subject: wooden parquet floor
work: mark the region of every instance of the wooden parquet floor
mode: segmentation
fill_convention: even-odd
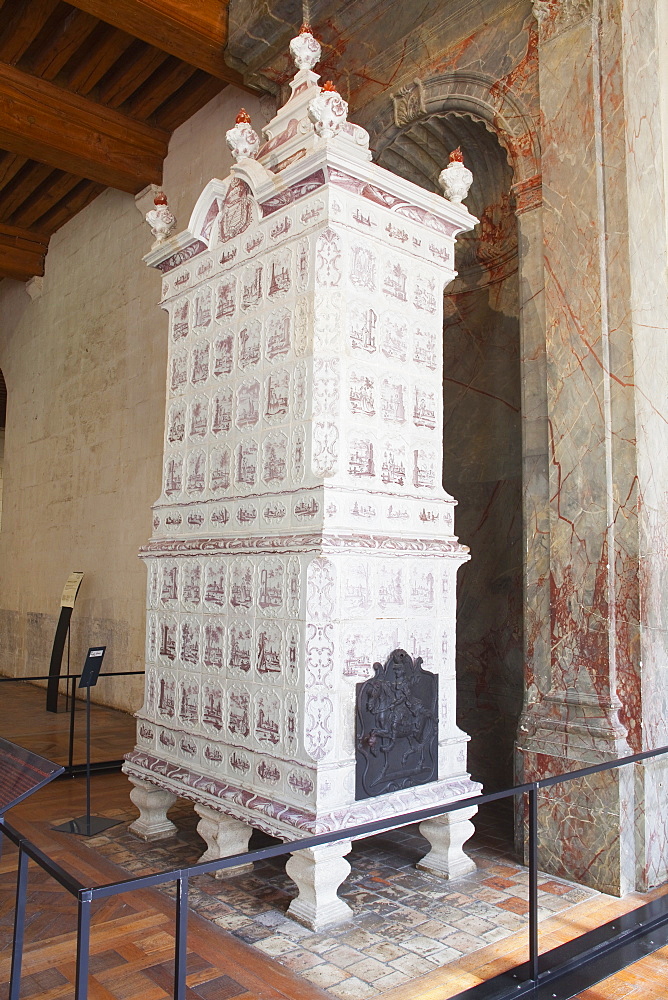
[[[163,893],[153,890],[130,893],[93,904],[89,1000],[162,1000],[173,995],[174,903]],[[327,994],[193,913],[189,916],[187,1000],[318,1000]],[[30,863],[21,997],[49,1000],[74,996],[77,901],[37,866]],[[128,877],[126,871],[88,849],[84,838],[55,832],[50,826],[83,813],[85,794],[83,778],[57,780],[11,811],[7,819],[25,836],[86,885],[102,884]],[[3,700],[2,736],[59,763],[68,760],[69,714],[44,712],[45,690],[30,685],[3,683],[0,689]],[[92,760],[117,759],[134,744],[135,721],[130,715],[92,705]],[[5,843],[0,865],[0,998],[7,998],[11,956],[17,852],[13,845]],[[128,782],[122,774],[95,775],[92,785],[92,813],[102,815],[128,806]],[[84,704],[77,702],[75,762],[84,760]]]
[[[31,684],[0,681],[0,698],[3,708],[0,736],[57,763],[64,764],[68,762],[70,715],[65,709],[65,699],[62,695],[59,701],[61,710],[57,713],[48,713],[45,709],[46,689]],[[117,759],[134,746],[136,725],[134,717],[123,712],[91,704],[91,760],[96,761]],[[75,698],[75,736],[73,760],[75,764],[85,762],[85,702]]]
[[[94,903],[91,945],[89,1000],[162,1000],[171,996],[174,949],[174,902],[161,892],[151,890],[126,894]],[[208,922],[191,913],[188,940],[188,1000],[286,1000],[317,1000],[326,994]],[[76,900],[31,862],[27,905],[26,940],[21,997],[38,997],[48,1000],[73,997],[75,974]],[[9,820],[22,833],[86,885],[102,884],[128,876],[122,869],[86,848],[84,839],[51,831],[47,815],[59,819],[81,813],[83,782],[77,779],[55,782],[12,811]],[[17,851],[6,844],[0,867],[0,997],[8,996]],[[121,775],[100,775],[93,780],[93,812],[103,813],[127,802],[127,780]]]
[[[91,939],[89,1000],[164,1000],[172,995],[174,902],[164,893],[152,890],[132,893],[95,903]],[[190,1000],[329,1000],[332,996],[211,923],[193,914],[189,916],[187,996]],[[76,900],[31,862],[21,998],[73,998],[75,977]],[[128,877],[124,870],[87,847],[84,838],[53,832],[50,825],[83,813],[84,785],[81,778],[54,782],[11,811],[9,821],[61,865],[89,886]],[[526,960],[526,934],[521,932],[383,994],[383,1000],[444,1000]],[[3,685],[3,736],[55,760],[66,760],[69,722],[65,715],[48,716],[43,711],[44,692],[24,685]],[[666,947],[580,995],[580,1000],[668,1000],[668,951]],[[667,891],[666,887],[644,895],[634,894],[622,900],[592,899],[541,923],[541,950],[548,950]],[[8,996],[17,853],[13,845],[5,845],[0,864],[0,1000]],[[94,759],[118,758],[133,741],[134,720],[118,712],[93,707],[99,726],[94,729]],[[128,799],[127,779],[119,774],[95,776],[92,791],[93,813],[104,815],[126,807]]]

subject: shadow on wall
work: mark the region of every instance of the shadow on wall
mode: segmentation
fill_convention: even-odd
[[[444,305],[444,488],[458,500],[455,529],[462,542],[471,548],[471,561],[459,570],[457,640],[458,725],[472,737],[469,746],[469,770],[490,791],[513,784],[513,752],[523,693],[523,606],[519,302],[517,228],[510,192],[513,176],[504,150],[483,123],[466,116],[441,114],[406,128],[382,151],[382,165],[433,191],[438,191],[437,177],[451,150],[460,145],[475,179],[465,205],[481,220],[473,232],[458,238],[456,261],[459,276],[447,290]]]
[[[491,307],[490,298],[501,290],[498,284],[464,289],[446,299],[444,370],[444,463],[446,488],[460,501],[456,514],[456,532],[471,549],[471,561],[460,569],[458,581],[457,653],[458,724],[471,736],[468,766],[487,791],[513,784],[513,752],[523,693],[523,647],[521,470],[519,388],[519,319],[515,316]],[[506,280],[507,309],[517,296],[517,274]]]

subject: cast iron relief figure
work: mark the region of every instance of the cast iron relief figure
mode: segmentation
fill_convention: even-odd
[[[438,780],[438,677],[422,669],[422,658],[417,656],[415,663],[405,650],[397,649],[390,656],[384,666],[374,662],[374,678],[357,685],[356,733],[356,800]]]

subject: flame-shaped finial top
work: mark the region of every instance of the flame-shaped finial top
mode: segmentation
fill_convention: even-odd
[[[168,202],[166,194],[161,190],[157,190],[154,196],[154,203],[155,207],[146,214],[145,218],[150,227],[155,240],[154,247],[168,239],[176,227],[176,220],[168,206]]]
[[[458,147],[450,153],[449,162],[446,168],[440,172],[438,180],[445,197],[454,204],[461,204],[463,199],[467,196],[473,181],[473,173],[464,165],[461,147]]]
[[[252,129],[250,114],[242,107],[236,117],[235,125],[226,132],[226,142],[236,162],[242,159],[256,157],[260,146],[259,135]]]
[[[313,35],[308,25],[304,24],[300,30],[300,33],[290,41],[290,51],[298,70],[312,70],[321,57],[321,47],[317,40]]]
[[[330,79],[323,84],[322,90],[324,92],[331,92],[338,93],[337,88],[334,83]]]

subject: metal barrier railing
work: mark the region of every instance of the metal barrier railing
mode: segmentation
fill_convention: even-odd
[[[72,680],[71,689],[64,696],[69,699],[69,711],[70,719],[68,757],[68,762],[60,777],[74,777],[86,774],[87,762],[74,763],[74,756],[76,699],[76,681],[81,677],[81,673],[68,673],[58,676],[59,682]],[[90,763],[90,769],[92,773],[100,773],[119,770],[124,762],[122,758],[112,760],[94,761]],[[0,679],[0,683],[18,682],[48,681],[54,679],[50,675],[8,676],[2,675]],[[145,671],[134,671],[100,672],[99,677],[145,676]]]
[[[173,882],[177,882],[175,926],[174,1000],[186,1000],[187,919],[189,878],[346,839],[359,839],[438,817],[447,813],[519,795],[528,796],[528,856],[529,888],[528,941],[529,961],[495,978],[496,987],[492,993],[481,991],[488,983],[466,990],[455,998],[492,996],[497,1000],[537,993],[539,989],[619,948],[627,948],[635,940],[668,926],[668,896],[638,909],[644,919],[632,923],[619,919],[605,926],[603,935],[589,932],[575,939],[591,945],[582,952],[561,946],[541,956],[539,950],[538,907],[538,793],[540,789],[648,760],[668,753],[668,746],[563,773],[496,792],[468,797],[442,805],[350,827],[340,830],[210,861],[95,886],[85,886],[26,839],[0,816],[0,831],[19,847],[15,917],[9,1000],[19,1000],[27,892],[28,858],[33,860],[78,900],[75,1000],[87,1000],[92,903],[97,900]],[[649,951],[664,944],[658,939],[650,942]],[[634,960],[627,957],[613,972]],[[580,980],[576,993],[585,988]],[[615,934],[608,933],[609,928],[619,931]],[[606,976],[598,975],[595,983]]]

